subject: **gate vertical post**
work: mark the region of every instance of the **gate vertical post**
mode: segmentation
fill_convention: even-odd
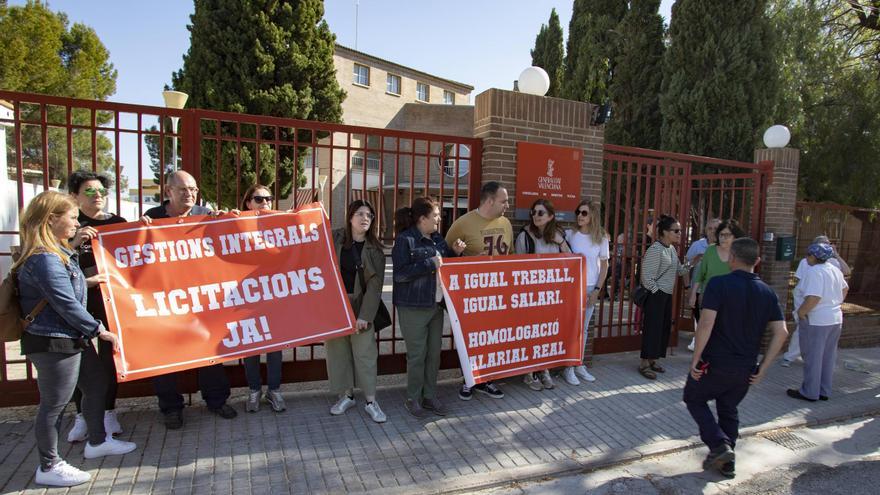
[[[785,315],[792,308],[787,308],[788,298],[790,290],[789,285],[792,261],[775,261],[776,245],[780,236],[794,236],[796,216],[796,200],[799,165],[799,150],[791,148],[755,149],[755,163],[771,161],[773,166],[769,174],[765,174],[761,181],[769,179],[769,186],[765,188],[766,194],[763,199],[763,226],[762,238],[764,233],[774,233],[774,241],[760,241],[762,254],[761,273],[762,279],[773,288],[777,295]]]

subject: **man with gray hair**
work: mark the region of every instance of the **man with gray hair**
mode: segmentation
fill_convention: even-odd
[[[787,336],[785,321],[775,292],[754,273],[754,267],[760,261],[758,242],[748,238],[739,238],[732,243],[729,262],[731,273],[711,278],[704,291],[701,315],[696,334],[696,344],[689,375],[684,389],[683,398],[689,412],[698,426],[701,438],[710,450],[703,464],[704,469],[717,468],[726,478],[735,476],[735,446],[738,435],[739,422],[737,409],[751,385],[755,385],[763,379],[770,364],[779,352]],[[772,339],[761,363],[757,364],[762,338],[768,325],[773,334]],[[717,421],[708,404],[713,399],[716,403]]]

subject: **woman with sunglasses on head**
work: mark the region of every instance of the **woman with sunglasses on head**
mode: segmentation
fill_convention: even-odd
[[[555,210],[551,201],[542,198],[535,201],[532,205],[530,211],[530,223],[523,227],[515,240],[515,252],[522,254],[545,254],[570,253],[571,250],[565,240],[563,231],[558,225],[555,218]],[[555,388],[548,368],[537,373],[527,373],[522,380],[531,389],[535,391]]]
[[[105,275],[97,275],[86,278],[79,266],[77,254],[70,248],[69,239],[75,237],[79,226],[77,205],[72,196],[53,191],[45,191],[34,198],[23,212],[20,220],[21,256],[11,267],[17,278],[22,313],[35,315],[20,338],[21,351],[36,368],[40,402],[35,419],[34,428],[40,463],[35,476],[35,483],[53,486],[73,486],[89,481],[90,474],[67,464],[58,453],[58,438],[62,414],[77,387],[83,392],[82,406],[84,418],[88,425],[88,439],[83,456],[88,459],[129,453],[136,448],[135,444],[114,439],[104,428],[104,411],[107,383],[106,374],[95,350],[94,337],[104,340],[116,351],[118,339],[86,310],[87,288],[107,280]]]
[[[274,351],[266,354],[267,374],[267,390],[264,396],[262,392],[262,381],[260,371],[260,355],[250,356],[243,359],[246,378],[249,389],[248,397],[245,408],[247,412],[258,412],[261,396],[269,404],[273,411],[280,412],[286,410],[286,405],[280,391],[282,363],[282,351]],[[257,184],[247,188],[241,203],[241,211],[272,210],[273,196],[268,187]]]
[[[586,345],[589,334],[589,324],[599,297],[600,289],[604,286],[608,272],[609,248],[609,237],[601,223],[600,206],[598,202],[590,200],[582,200],[575,210],[577,229],[566,231],[566,239],[573,253],[580,254],[586,258],[587,272],[587,299],[585,303],[584,330],[584,344]],[[580,385],[579,377],[589,382],[595,381],[595,377],[582,364],[577,366],[564,368],[562,375],[564,380],[571,385]]]
[[[376,390],[378,350],[373,322],[380,306],[385,274],[385,257],[382,243],[378,240],[375,209],[366,200],[354,200],[348,206],[345,226],[333,231],[335,251],[343,281],[356,317],[356,330],[354,334],[328,340],[325,344],[327,370],[331,391],[338,396],[338,400],[330,409],[331,415],[340,415],[356,405],[354,394],[355,385],[364,393],[366,403],[364,410],[375,423],[383,423],[388,419],[375,399]]]
[[[691,267],[689,263],[680,264],[676,247],[680,243],[682,230],[678,221],[671,216],[661,215],[656,226],[656,239],[647,250],[642,260],[640,279],[641,285],[650,292],[643,308],[642,327],[641,359],[639,371],[647,379],[656,379],[656,373],[662,373],[666,370],[656,362],[660,357],[665,357],[671,331],[672,313],[672,298],[677,276],[687,276]]]
[[[86,170],[77,170],[68,177],[68,190],[79,208],[78,222],[80,226],[69,245],[79,254],[79,266],[87,278],[97,274],[96,260],[91,247],[91,240],[97,236],[96,227],[127,222],[124,218],[104,210],[112,180],[105,175]],[[116,367],[113,357],[113,346],[109,341],[97,340],[98,355],[108,384],[104,401],[104,426],[107,433],[115,435],[123,432],[115,411],[115,402],[117,395]],[[73,426],[67,436],[68,442],[79,442],[88,439],[88,428],[82,409],[82,392],[76,388],[73,397],[77,412]],[[100,288],[96,285],[89,288],[86,309],[95,318],[107,326],[107,318]]]

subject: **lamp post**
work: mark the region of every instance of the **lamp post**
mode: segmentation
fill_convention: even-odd
[[[182,92],[170,90],[163,91],[163,93],[166,108],[179,109],[183,109],[188,98],[188,94]],[[177,170],[178,155],[177,148],[177,128],[179,117],[171,116],[173,130],[173,134],[172,167],[173,171]]]

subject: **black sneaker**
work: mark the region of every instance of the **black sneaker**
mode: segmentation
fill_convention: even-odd
[[[422,404],[421,405],[424,410],[430,411],[439,416],[444,416],[449,412],[446,408],[439,400],[435,399],[426,399],[428,398],[422,400]]]
[[[735,461],[728,461],[722,465],[719,469],[720,473],[727,478],[731,479],[735,477]]]
[[[703,462],[703,469],[717,468],[719,469],[726,463],[735,460],[735,454],[728,444],[723,444],[722,445],[711,450]]]
[[[172,430],[177,430],[182,428],[183,424],[182,410],[173,410],[163,414],[163,422],[166,428]]]
[[[405,407],[408,412],[413,416],[420,419],[425,418],[430,413],[415,401],[411,399],[407,399],[405,403]]]
[[[476,385],[473,389],[483,394],[495,399],[500,399],[504,398],[504,393],[492,382],[488,382]]]
[[[209,407],[208,410],[213,413],[225,419],[231,419],[237,417],[237,412],[232,407],[227,404],[223,404],[222,406],[215,408]]]
[[[459,398],[462,400],[466,401],[471,400],[471,399],[473,395],[473,389],[469,388],[466,384],[463,384],[459,392]]]

